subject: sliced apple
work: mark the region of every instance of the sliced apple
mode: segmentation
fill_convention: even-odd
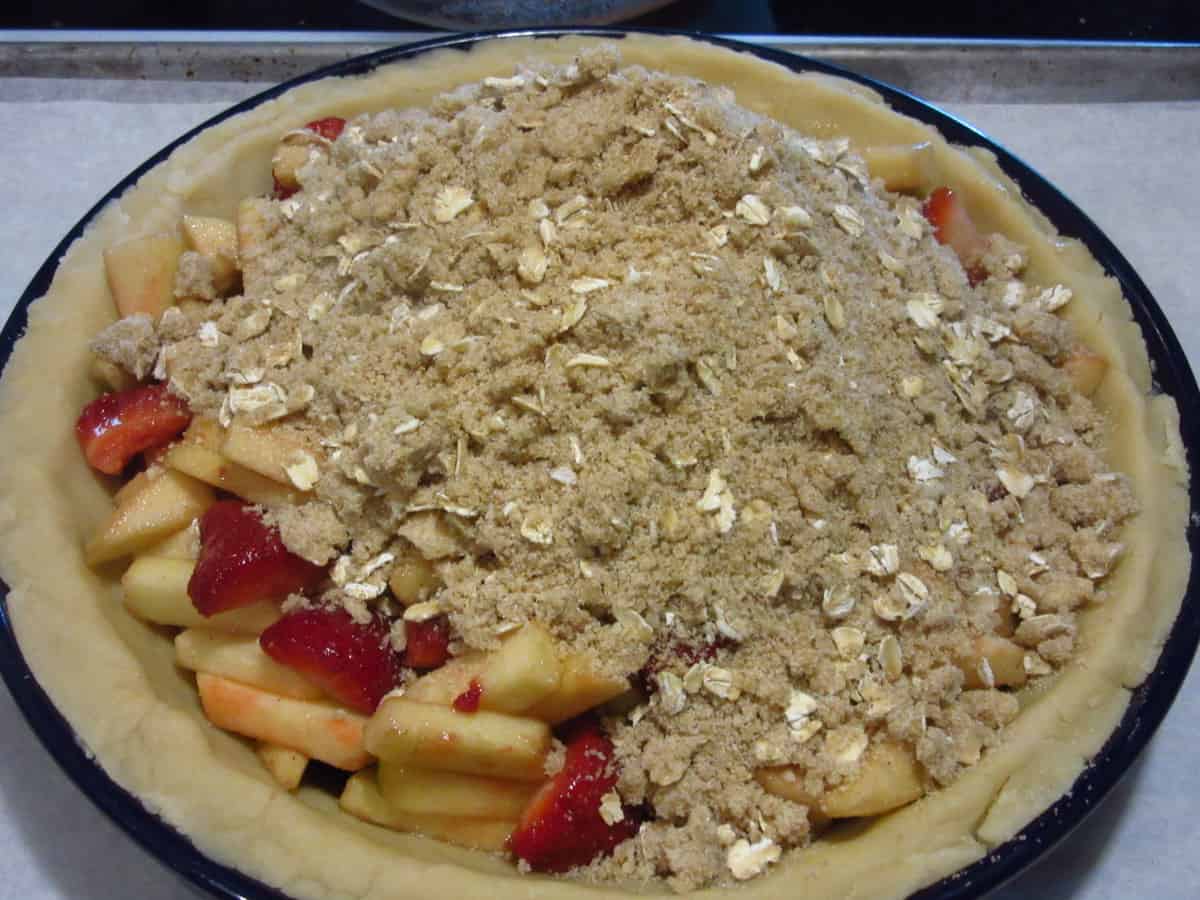
[[[793,766],[776,766],[759,769],[755,773],[755,777],[759,784],[769,793],[807,807],[809,823],[814,828],[822,828],[830,822],[830,818],[821,810],[819,801],[804,789],[801,773]]]
[[[162,466],[152,466],[138,473],[122,485],[113,495],[113,502],[115,507],[120,507],[127,504],[137,494],[146,488],[150,482],[162,474],[163,470]]]
[[[143,555],[148,556],[184,560],[195,561],[198,555],[198,533],[190,525],[146,549]]]
[[[213,275],[213,285],[219,293],[224,294],[236,287],[239,274],[238,261],[238,240],[237,229],[234,223],[222,218],[184,215],[182,219],[182,230],[185,243],[189,249],[209,259]]]
[[[882,179],[887,190],[896,192],[915,193],[925,185],[932,160],[931,144],[927,142],[912,144],[873,145],[861,148],[860,152],[872,177]]]
[[[448,707],[416,702],[404,697],[391,697],[383,701],[367,726],[365,744],[369,751],[380,758],[408,766],[536,782],[545,780],[544,764],[551,738],[549,727],[542,721],[485,711],[463,714]]]
[[[292,488],[286,487],[227,459],[218,452],[209,448],[189,442],[185,440],[171,448],[163,459],[165,465],[237,496],[251,503],[267,506],[301,503],[305,494]]]
[[[921,768],[910,747],[892,741],[873,745],[867,750],[858,773],[838,787],[827,792],[821,799],[821,810],[832,819],[877,816],[906,805],[920,798],[925,792]]]
[[[184,628],[204,628],[226,633],[256,636],[281,617],[278,603],[265,601],[205,618],[197,611],[187,592],[187,586],[194,568],[194,561],[142,556],[135,559],[121,578],[125,606],[135,617],[154,624]]]
[[[287,791],[293,791],[299,786],[309,761],[307,756],[293,749],[273,744],[260,742],[256,749],[258,756],[277,783]]]
[[[257,637],[220,634],[202,629],[187,629],[175,636],[176,663],[183,668],[218,675],[272,693],[297,699],[320,700],[325,696],[322,690],[293,669],[278,663],[263,651]]]
[[[111,392],[118,393],[131,389],[137,385],[137,380],[133,375],[117,364],[103,357],[94,356],[89,366],[89,374],[92,379]]]
[[[562,661],[559,685],[553,692],[524,711],[523,715],[543,720],[552,724],[563,722],[629,691],[630,687],[628,679],[599,674],[588,657],[582,654],[570,654]]]
[[[363,747],[364,717],[329,703],[287,698],[200,671],[196,677],[203,708],[208,719],[216,726],[242,735],[289,748],[343,770],[356,771],[371,763],[371,758]]]
[[[480,688],[479,709],[513,713],[522,713],[554,692],[559,687],[561,672],[555,638],[539,623],[529,623],[504,642],[498,650],[488,655],[483,668],[477,677]]]
[[[1085,396],[1091,397],[1098,388],[1107,373],[1109,366],[1107,359],[1101,356],[1085,350],[1080,350],[1068,357],[1062,364],[1062,368],[1078,391]]]
[[[993,635],[982,635],[972,642],[970,652],[956,661],[965,676],[964,686],[970,689],[998,686],[1020,687],[1026,683],[1027,675],[1024,666],[1025,649],[1007,638]],[[983,663],[985,659],[992,675],[992,684],[986,684]]]
[[[384,762],[378,768],[378,785],[389,805],[397,812],[425,815],[431,814],[458,817],[516,820],[538,788],[538,784],[450,772],[441,772]]]
[[[88,565],[96,565],[135,553],[186,527],[215,501],[213,490],[206,484],[174,470],[164,469],[157,477],[149,478],[144,486],[118,506],[108,521],[86,545],[85,557]]]
[[[470,651],[447,661],[444,665],[425,674],[418,678],[405,688],[405,697],[418,702],[449,707],[457,697],[469,688],[471,681],[478,678],[486,662],[487,654],[476,651]]]
[[[482,851],[501,852],[516,825],[516,821],[497,821],[482,819],[403,813],[393,810],[379,790],[374,772],[369,770],[355,774],[347,781],[339,802],[344,811],[367,822],[394,830],[419,834],[439,841]]]
[[[103,256],[108,283],[119,313],[123,317],[139,312],[155,316],[172,304],[175,275],[183,245],[175,234],[162,233],[125,241],[104,251]]]
[[[408,606],[427,599],[441,583],[431,562],[413,552],[397,558],[388,583],[394,596],[401,604]]]
[[[256,428],[233,424],[225,431],[219,452],[228,459],[269,479],[291,488],[293,484],[287,472],[288,467],[294,466],[303,454],[309,453],[299,440],[277,429],[265,428]]]
[[[486,653],[468,653],[450,660],[444,665],[419,678],[406,689],[405,698],[419,702],[449,706],[475,683],[478,687],[478,709],[522,715],[533,706],[548,700],[559,690],[563,666],[558,657],[556,641],[541,624],[529,623],[506,640],[497,651]],[[622,682],[622,692],[629,686]]]
[[[238,246],[238,257],[242,270],[243,286],[248,295],[257,296],[267,287],[267,273],[262,258],[266,252],[270,234],[268,220],[268,212],[271,201],[260,198],[248,197],[241,200],[237,208],[236,223]]]
[[[281,142],[275,149],[272,159],[272,168],[277,194],[289,195],[299,189],[298,172],[308,161],[313,143],[295,143]]]

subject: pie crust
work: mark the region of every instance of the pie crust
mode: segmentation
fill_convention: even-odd
[[[423,104],[457,85],[510,74],[515,63],[533,57],[565,64],[593,38],[488,41],[469,51],[441,50],[380,68],[369,75],[310,82],[206,130],[181,147],[99,214],[63,258],[49,292],[29,308],[29,326],[0,380],[0,572],[11,587],[8,608],[26,660],[41,685],[106,772],[211,857],[299,898],[437,896],[622,897],[620,890],[520,874],[496,858],[362,824],[337,809],[335,798],[309,786],[289,795],[274,784],[248,745],[205,722],[191,680],[175,667],[171,642],[124,612],[115,580],[85,567],[81,547],[110,509],[109,489],[82,461],[70,425],[94,391],[88,378],[88,341],[114,317],[100,251],[118,240],[172,227],[182,213],[232,217],[238,198],[270,190],[271,153],[280,135],[311,119]],[[808,897],[902,897],[973,862],[1011,837],[1066,791],[1121,720],[1132,690],[1151,672],[1182,600],[1191,559],[1186,542],[1188,476],[1174,400],[1153,393],[1147,350],[1121,291],[1079,242],[1061,239],[984,150],[953,148],[931,128],[889,110],[877,95],[860,85],[820,75],[797,75],[753,56],[682,38],[629,36],[620,43],[623,62],[731,86],[739,104],[819,137],[847,136],[857,144],[931,142],[936,183],[958,190],[984,230],[1001,232],[1027,249],[1030,282],[1068,285],[1077,297],[1065,310],[1081,340],[1113,363],[1095,400],[1111,419],[1110,465],[1128,476],[1143,509],[1122,534],[1128,552],[1107,583],[1109,600],[1082,613],[1076,660],[1042,689],[1022,696],[1023,711],[1000,745],[953,784],[912,805],[788,856],[767,875],[735,889],[744,898],[788,896],[803,882]]]

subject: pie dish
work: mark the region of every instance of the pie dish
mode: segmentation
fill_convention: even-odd
[[[940,176],[980,200],[972,211],[1029,248],[1032,266],[1046,266],[1045,280],[1070,284],[1087,302],[1068,311],[1090,348],[1123,365],[1103,386],[1100,400],[1118,424],[1110,462],[1133,480],[1144,512],[1125,538],[1129,553],[1110,583],[1111,602],[1088,613],[1081,626],[1091,665],[1068,671],[1045,697],[1025,710],[1002,745],[959,782],[922,803],[875,823],[852,840],[823,843],[745,889],[769,897],[775,883],[820,872],[828,894],[838,896],[849,878],[861,888],[878,877],[878,896],[900,896],[974,860],[1010,836],[1063,791],[1118,724],[1129,697],[1118,685],[1140,684],[1176,611],[1187,575],[1186,478],[1173,403],[1161,396],[1145,400],[1150,384],[1145,350],[1114,284],[1104,281],[1079,246],[1053,244],[1041,230],[1045,223],[1023,204],[993,163],[945,154],[938,143]],[[376,880],[380,849],[351,826],[322,837],[329,820],[274,794],[248,767],[241,745],[195,731],[193,696],[175,674],[168,652],[111,605],[65,610],[46,601],[52,596],[81,590],[105,596],[104,582],[84,571],[57,573],[67,580],[60,585],[29,547],[55,547],[51,517],[71,535],[58,538],[62,558],[76,555],[80,510],[102,510],[105,497],[82,470],[59,486],[60,502],[43,508],[6,541],[5,574],[15,588],[9,604],[23,650],[40,681],[108,771],[212,854],[301,896],[306,890],[288,861],[295,848],[319,844],[332,848],[317,882],[403,883],[412,876],[396,865]],[[79,303],[98,288],[95,252],[126,226],[111,209],[65,263],[47,300],[35,307],[29,336],[15,351],[5,382],[6,435],[15,436],[6,482],[49,493],[48,473],[27,448],[55,446],[47,435],[87,399],[85,386],[52,402],[16,405],[33,394],[39,339],[62,355],[78,340],[81,370],[84,338],[99,330],[110,313],[104,303]],[[756,61],[688,43],[631,38],[623,49],[626,59],[736,85],[740,102],[787,121],[788,113],[769,104],[782,82],[792,99],[810,91],[816,108],[853,140],[913,141],[931,136],[913,123],[892,117],[868,95],[811,78],[799,80]],[[174,156],[170,184],[193,212],[227,213],[229,192],[253,193],[256,167],[241,162],[264,154],[280,133],[263,106],[233,140],[219,125]],[[286,97],[285,115],[292,122],[368,108],[377,89],[395,106],[395,87],[412,83],[404,67],[381,71],[365,83],[333,83],[298,88]],[[420,78],[422,92],[505,73],[503,62],[526,48],[508,42],[474,49],[468,56],[426,58],[432,65]],[[157,228],[180,212],[176,195],[157,203],[152,179],[121,200],[136,227]],[[414,863],[467,859],[449,848],[397,838]],[[76,639],[86,673],[56,671],[45,659]],[[291,836],[277,857],[257,846],[240,862],[246,835]],[[492,879],[459,871],[453,891],[464,896],[491,890]],[[96,688],[120,709],[100,723],[78,715],[95,701]],[[72,318],[56,331],[38,327],[37,315],[55,317],[57,303],[73,302]],[[165,769],[157,760],[185,758],[190,751],[208,762]],[[571,54],[579,48],[564,40],[538,55]],[[579,887],[539,884],[538,890],[572,893]],[[220,141],[235,163],[213,153]],[[1104,329],[1096,326],[1097,308],[1109,319]],[[136,662],[127,652],[133,645],[145,656]]]

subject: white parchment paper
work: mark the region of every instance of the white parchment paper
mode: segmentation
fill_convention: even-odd
[[[1200,104],[1196,102],[1095,105],[950,105],[949,110],[985,131],[1042,172],[1088,213],[1131,261],[1165,310],[1194,367],[1200,360]],[[0,115],[6,123],[0,184],[0,312],[5,317],[31,277],[65,233],[113,184],[160,147],[230,104],[258,92],[264,85],[205,83],[0,79]],[[1144,897],[1178,900],[1200,896],[1200,765],[1194,751],[1200,744],[1200,676],[1192,675],[1152,745],[1099,810],[1063,845],[994,896],[1007,900],[1048,897],[1117,900]],[[190,893],[177,876],[152,859],[93,807],[63,775],[33,736],[6,691],[0,695],[0,897],[28,900],[166,900]]]

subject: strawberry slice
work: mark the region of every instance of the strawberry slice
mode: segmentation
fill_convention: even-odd
[[[331,116],[309,122],[304,127],[320,135],[330,141],[336,140],[342,132],[346,124],[346,119],[339,117]]]
[[[259,640],[261,648],[278,663],[293,668],[347,707],[367,715],[372,714],[384,696],[400,682],[402,675],[398,657],[391,648],[388,624],[377,615],[367,624],[356,622],[345,609],[318,608],[301,610],[287,614],[264,631]]]
[[[614,789],[618,776],[612,744],[595,720],[583,718],[566,738],[567,745],[564,766],[530,801],[509,841],[511,851],[536,871],[560,872],[589,863],[636,833],[639,823],[634,811],[626,808],[624,818],[610,826],[600,815],[602,797]]]
[[[165,384],[135,387],[118,393],[104,394],[86,406],[76,422],[76,437],[88,463],[100,472],[111,475],[119,474],[136,454],[146,449],[171,441],[191,423],[191,413],[185,401],[169,392]]]
[[[405,621],[406,647],[403,658],[405,666],[418,669],[431,669],[441,667],[449,657],[450,628],[448,619],[444,616],[436,616],[423,621]]]
[[[201,547],[199,557],[188,585],[188,593],[198,611],[205,616],[252,604],[263,599],[277,598],[312,589],[324,578],[324,569],[288,551],[276,529],[267,526],[252,508],[237,501],[228,500],[214,503],[201,518],[199,524]]]
[[[923,214],[933,227],[936,240],[941,244],[950,246],[958,257],[972,285],[977,284],[986,278],[986,273],[980,262],[987,248],[987,239],[978,229],[958,196],[949,187],[939,187],[932,192],[923,205]]]

